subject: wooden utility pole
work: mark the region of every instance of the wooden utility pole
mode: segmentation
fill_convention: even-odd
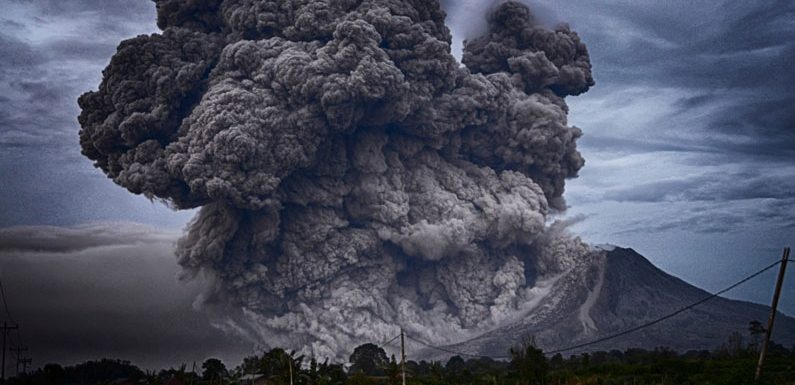
[[[787,265],[789,260],[790,248],[788,247],[784,249],[774,293],[771,306],[771,310],[767,326],[766,332],[755,373],[754,383],[757,384],[761,376],[763,364],[765,359],[768,346],[771,336],[773,328],[782,286]]]
[[[17,346],[17,347],[9,349],[10,351],[15,352],[16,360],[16,365],[15,374],[18,375],[19,373],[19,368],[21,361],[20,356],[22,352],[26,352],[28,350],[27,347]]]
[[[0,382],[5,382],[5,367],[6,347],[7,335],[10,330],[18,330],[18,325],[9,326],[7,322],[4,322],[2,328],[2,368],[0,371]]]
[[[292,355],[289,355],[288,358],[289,376],[290,381],[290,385],[293,385],[293,360]]]
[[[25,359],[21,359],[20,362],[23,368],[23,374],[26,374],[27,372],[27,366],[32,363],[32,359],[31,358],[27,358]]]
[[[402,380],[402,385],[406,385],[405,358],[406,360],[405,349],[404,331],[401,328],[401,335],[400,333],[401,341],[401,358]]]

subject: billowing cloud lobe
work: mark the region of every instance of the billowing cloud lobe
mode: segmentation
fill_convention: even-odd
[[[106,69],[100,89],[79,98],[82,151],[116,183],[134,193],[166,201],[178,209],[202,207],[176,248],[180,264],[189,272],[205,271],[215,277],[216,287],[207,300],[232,311],[219,318],[219,325],[240,332],[264,344],[300,347],[318,356],[335,356],[364,341],[376,341],[394,334],[401,327],[438,344],[451,342],[485,331],[526,311],[536,281],[565,270],[567,260],[588,252],[579,242],[546,229],[547,215],[563,208],[564,179],[575,176],[584,163],[574,144],[581,130],[567,125],[564,97],[585,92],[593,83],[586,47],[566,25],[550,30],[537,25],[527,7],[509,0],[489,14],[489,33],[466,44],[462,67],[450,53],[451,38],[439,2],[422,0],[214,0],[157,0],[159,33],[124,41]]]

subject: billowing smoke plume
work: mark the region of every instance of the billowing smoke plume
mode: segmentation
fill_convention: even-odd
[[[564,25],[552,30],[537,26],[526,6],[506,1],[489,16],[490,33],[467,43],[461,67],[450,53],[451,37],[438,2],[426,0],[156,0],[161,33],[124,41],[106,69],[99,90],[80,97],[83,153],[117,183],[131,192],[166,201],[177,209],[202,207],[176,249],[180,264],[187,270],[210,272],[218,286],[208,299],[236,309],[223,324],[265,344],[304,348],[319,356],[335,356],[357,344],[394,335],[402,327],[435,343],[455,342],[523,315],[539,292],[534,284],[565,269],[569,259],[588,253],[580,242],[547,230],[547,215],[563,208],[564,179],[575,176],[584,163],[574,144],[581,130],[567,125],[565,96],[585,92],[593,83],[586,46]]]

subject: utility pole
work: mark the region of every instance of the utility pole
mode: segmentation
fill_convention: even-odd
[[[15,352],[16,360],[16,369],[15,374],[18,375],[19,373],[19,368],[21,360],[20,359],[20,354],[23,352],[29,351],[27,347],[17,346],[17,347],[8,349],[11,350],[9,351]]]
[[[789,261],[790,248],[786,247],[784,250],[778,276],[772,301],[770,315],[768,321],[766,332],[755,373],[754,384],[758,383],[762,373],[762,369],[773,328],[782,286],[787,265]]]
[[[32,359],[31,358],[27,358],[25,359],[21,359],[20,362],[22,364],[23,370],[23,374],[26,374],[27,372],[27,366],[32,363]]]
[[[402,329],[401,330],[401,335],[400,333],[401,341],[401,356],[402,378],[402,385],[406,385],[405,358],[406,360],[405,349],[405,344],[404,333]]]
[[[290,385],[293,385],[293,359],[291,354],[289,357],[288,355],[288,362],[290,381]]]
[[[19,325],[9,326],[7,322],[4,322],[2,328],[2,334],[3,338],[2,341],[2,368],[0,371],[0,382],[5,382],[5,367],[6,347],[7,335],[10,330],[17,330]]]

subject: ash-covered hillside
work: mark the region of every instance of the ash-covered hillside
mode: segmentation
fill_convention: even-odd
[[[631,248],[606,248],[591,259],[581,260],[555,280],[544,297],[522,319],[460,344],[448,346],[453,350],[478,355],[503,356],[526,336],[534,336],[538,346],[547,351],[561,349],[617,333],[657,319],[707,297],[709,293],[660,270]],[[734,331],[747,338],[749,322],[755,320],[765,323],[769,315],[769,307],[744,301],[733,300],[717,297],[689,310],[649,327],[621,337],[579,349],[565,352],[565,354],[601,350],[666,347],[681,351],[708,349],[713,351],[725,343]],[[795,345],[795,319],[778,313],[772,340],[786,346]]]

